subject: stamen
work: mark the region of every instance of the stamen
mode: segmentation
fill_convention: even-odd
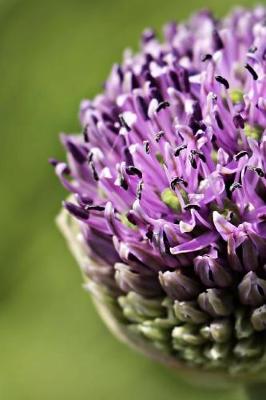
[[[137,188],[136,196],[138,200],[141,200],[143,187],[144,183],[143,180],[141,180],[138,185]]]
[[[182,183],[186,188],[188,184],[187,183],[184,179],[180,177],[175,177],[177,178],[172,179],[170,185],[173,191],[175,190],[176,185]]]
[[[196,169],[197,168],[197,164],[194,156],[191,152],[189,155],[189,160],[192,167],[192,168]]]
[[[119,114],[119,119],[122,126],[129,132],[131,130],[129,126],[126,122],[122,114]]]
[[[211,60],[212,59],[212,55],[210,54],[205,54],[207,55],[203,55],[201,58],[201,61],[204,62],[208,60]]]
[[[184,206],[184,210],[189,210],[194,209],[198,211],[202,208],[198,205],[196,204],[188,204]]]
[[[105,206],[93,205],[87,205],[83,208],[87,211],[103,211],[105,210]]]
[[[206,162],[206,158],[204,154],[201,152],[197,150],[193,149],[192,151],[191,149],[191,153],[192,155],[196,155],[204,162]]]
[[[119,186],[121,186],[124,190],[128,190],[128,184],[125,178],[121,175],[119,177]]]
[[[224,78],[223,77],[218,75],[219,76],[215,76],[216,81],[225,86],[226,89],[229,89],[230,85],[229,87],[229,82]]]
[[[254,80],[257,80],[258,79],[258,75],[251,65],[247,63],[246,65],[245,63],[245,67],[249,72],[252,76]]]
[[[229,188],[229,189],[232,193],[233,191],[239,188],[242,188],[242,185],[238,182],[234,182]]]
[[[246,169],[256,172],[258,176],[263,178],[264,176],[265,178],[265,172],[261,169],[263,168],[251,166],[247,166]]]
[[[251,46],[248,51],[248,53],[254,53],[259,49],[255,46]]]
[[[142,172],[139,169],[134,166],[128,166],[127,168],[126,166],[126,171],[128,175],[135,175],[139,177],[141,180],[142,176]]]
[[[159,111],[168,107],[170,107],[170,103],[167,101],[162,101],[164,102],[160,102],[156,110],[158,114]]]
[[[88,143],[89,142],[88,129],[89,124],[86,124],[83,130],[83,132],[84,142]]]
[[[156,133],[155,137],[155,141],[158,143],[160,140],[165,134],[165,132],[163,131],[159,131],[161,132]]]
[[[235,155],[234,154],[234,159],[237,161],[241,158],[245,156],[246,155],[248,155],[248,152],[246,151],[240,151],[240,152]]]
[[[98,175],[93,161],[91,161],[93,160],[89,161],[89,165],[91,169],[93,176],[93,177],[95,181],[99,181],[99,177]]]
[[[150,144],[148,140],[144,140],[146,141],[143,141],[144,149],[147,155],[148,154],[150,153]]]
[[[177,147],[174,152],[174,155],[177,157],[180,155],[181,151],[187,148],[187,145],[181,145]]]

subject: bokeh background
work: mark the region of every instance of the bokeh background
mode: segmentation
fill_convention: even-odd
[[[151,26],[159,29],[165,21],[185,18],[198,8],[209,7],[219,16],[227,12],[233,4],[231,0],[96,0],[37,0],[5,1],[1,0],[0,5],[0,183],[1,196],[0,217],[1,224],[0,258],[0,400],[141,400],[212,400],[239,400],[244,398],[241,392],[227,392],[196,389],[179,379],[175,374],[135,353],[116,341],[108,332],[96,314],[89,297],[82,289],[80,273],[53,221],[65,195],[47,162],[48,156],[65,157],[58,141],[58,133],[62,131],[71,132],[80,131],[77,116],[80,99],[94,96],[99,91],[112,63],[119,61],[124,46],[137,48],[139,36],[144,27]],[[249,0],[237,2],[250,7],[253,2]]]

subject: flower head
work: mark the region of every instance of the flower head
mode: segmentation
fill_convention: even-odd
[[[207,11],[200,12],[183,24],[169,23],[164,30],[164,39],[161,43],[152,30],[146,30],[142,35],[140,52],[136,54],[126,50],[122,64],[114,66],[101,94],[91,101],[85,100],[81,103],[80,117],[83,133],[79,135],[61,135],[66,150],[68,163],[51,161],[63,185],[73,195],[65,203],[64,229],[80,263],[87,280],[87,287],[107,304],[109,311],[128,337],[138,337],[157,352],[188,366],[219,370],[236,374],[266,369],[266,111],[266,8],[258,7],[252,10],[237,9],[225,19],[217,20]]]

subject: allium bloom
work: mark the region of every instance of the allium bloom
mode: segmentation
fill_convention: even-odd
[[[67,154],[67,163],[52,160],[56,173],[71,196],[64,204],[65,211],[60,216],[59,223],[78,259],[86,280],[86,286],[96,298],[101,311],[118,334],[147,353],[173,364],[240,375],[264,373],[266,369],[266,95],[266,8],[258,7],[252,10],[237,9],[225,19],[217,20],[207,11],[200,12],[185,23],[169,23],[164,29],[164,38],[162,43],[150,29],[143,32],[140,53],[125,52],[121,65],[114,65],[101,94],[91,101],[85,100],[81,102],[80,117],[83,135],[61,135]]]

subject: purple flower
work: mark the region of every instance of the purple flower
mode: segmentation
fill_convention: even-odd
[[[225,369],[234,372],[250,370],[249,361],[256,358],[259,366],[265,369],[264,355],[266,327],[266,174],[266,7],[258,7],[252,10],[237,9],[225,19],[217,20],[209,12],[203,11],[195,15],[187,23],[169,24],[164,28],[164,39],[161,43],[150,28],[143,33],[140,52],[136,54],[126,50],[121,65],[114,65],[101,93],[92,100],[82,100],[80,111],[82,134],[60,136],[67,154],[67,163],[51,161],[61,182],[71,195],[64,204],[82,244],[80,263],[87,278],[90,290],[103,290],[112,301],[123,323],[175,358],[189,364]],[[251,348],[257,339],[262,347],[253,352]]]

